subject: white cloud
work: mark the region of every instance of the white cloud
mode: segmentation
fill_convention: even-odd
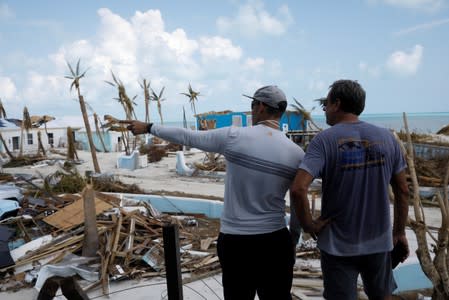
[[[174,86],[179,86],[177,81],[182,79],[185,86],[187,86],[187,80],[196,79],[202,71],[193,57],[198,50],[198,42],[188,38],[186,32],[179,28],[170,33],[165,31],[161,13],[157,10],[150,10],[146,12],[137,11],[130,21],[123,18],[107,9],[103,8],[97,12],[101,20],[97,36],[91,40],[78,40],[60,47],[58,51],[49,57],[57,69],[55,73],[69,75],[66,60],[75,67],[77,61],[81,57],[81,72],[88,70],[81,82],[81,89],[84,96],[94,109],[103,111],[118,110],[120,106],[112,98],[117,97],[117,90],[106,84],[105,80],[112,81],[111,70],[124,83],[128,96],[132,97],[138,93],[140,98],[142,91],[138,84],[143,78],[151,81],[151,87],[157,91],[166,85],[165,96],[172,101],[166,101],[163,106],[169,106],[174,103],[175,95],[179,95],[179,90],[174,91]],[[48,75],[33,74],[26,89],[28,93],[52,82]],[[75,93],[69,94],[70,81],[64,78],[62,84],[65,97],[75,98]],[[45,98],[42,91],[38,98]],[[143,99],[137,99],[139,106]],[[232,46],[231,41],[226,46]],[[225,53],[221,55],[231,55]]]
[[[319,79],[310,79],[308,85],[309,90],[315,91],[318,92],[323,92],[326,88],[326,84],[323,80]]]
[[[68,90],[70,86],[70,82],[66,79],[61,76],[49,75],[42,75],[34,71],[30,71],[27,76],[27,86],[23,91],[21,96],[26,100],[27,105],[58,105],[61,103],[55,103],[54,100],[55,97],[59,99],[65,97]]]
[[[434,12],[439,10],[445,5],[445,1],[443,0],[384,0],[385,3],[389,5],[404,8],[416,10],[418,10],[430,12]]]
[[[239,60],[242,55],[242,48],[234,46],[231,40],[216,36],[214,37],[204,37],[200,38],[200,52],[204,59],[208,60],[211,59]]]
[[[262,35],[271,35],[278,36],[284,34],[287,30],[288,26],[293,23],[293,19],[290,13],[288,6],[284,5],[279,8],[275,16],[271,15],[268,11],[266,11],[262,2],[257,0],[252,0],[239,7],[239,10],[236,16],[232,18],[224,17],[219,17],[217,20],[217,27],[222,32],[230,32],[232,31],[241,33],[243,35],[251,37],[256,37]]]
[[[8,77],[4,77],[0,76],[0,89],[3,102],[4,101],[16,97],[17,88],[13,81]]]
[[[261,67],[265,64],[265,60],[263,58],[259,57],[255,58],[247,58],[244,63],[243,67],[246,69],[250,69],[257,70],[261,69]]]
[[[276,76],[280,76],[282,72],[282,65],[280,61],[279,60],[275,60],[270,63],[268,73],[269,71],[271,75]]]
[[[420,24],[415,26],[400,30],[394,33],[394,35],[401,36],[399,35],[404,35],[418,31],[423,31],[430,30],[436,27],[449,23],[449,18],[444,18],[446,19],[436,20],[431,22]]]
[[[363,72],[368,74],[374,77],[379,77],[381,72],[381,68],[378,66],[371,66],[366,63],[362,61],[362,62],[359,63],[359,69]]]
[[[423,47],[420,45],[415,45],[411,52],[407,53],[403,51],[397,51],[391,54],[387,62],[387,68],[391,71],[398,74],[403,75],[412,75],[416,73],[418,68],[421,63],[422,58],[423,54]]]
[[[20,101],[26,104],[32,114],[45,114],[50,106],[52,115],[58,117],[79,112],[76,92],[70,89],[71,81],[63,77],[69,74],[67,62],[74,67],[80,58],[80,72],[88,71],[81,81],[81,92],[92,108],[100,115],[109,114],[119,117],[123,117],[122,107],[113,98],[117,97],[117,89],[105,83],[105,80],[112,81],[111,70],[124,83],[129,98],[138,95],[136,109],[138,118],[142,118],[144,112],[142,90],[138,83],[144,78],[151,81],[151,88],[158,92],[165,86],[164,98],[168,99],[161,104],[165,121],[182,119],[182,105],[188,108],[187,98],[179,94],[186,91],[189,83],[202,94],[198,112],[229,109],[229,103],[223,100],[225,92],[243,84],[253,92],[262,85],[278,83],[282,67],[279,61],[268,61],[261,57],[245,58],[242,49],[231,40],[220,36],[203,36],[197,39],[192,39],[182,27],[167,32],[161,13],[157,10],[138,11],[131,17],[126,19],[108,9],[98,9],[99,28],[91,28],[96,36],[71,41],[61,46],[45,58],[40,58],[39,62],[27,65],[28,73],[21,78],[13,92],[16,102]],[[159,120],[155,106],[151,102],[151,120]],[[239,98],[243,91],[239,88],[231,97]],[[17,115],[21,116],[22,104],[17,105]],[[1,78],[0,87],[5,91],[5,79]],[[284,12],[288,12],[288,7],[283,7]],[[242,102],[246,110],[248,103]],[[2,93],[1,97],[7,98],[6,94]]]
[[[6,3],[0,3],[0,20],[5,19],[9,19],[14,17],[15,15],[14,13],[9,7]]]

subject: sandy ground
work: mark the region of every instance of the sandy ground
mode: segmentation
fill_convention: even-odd
[[[134,170],[119,169],[116,166],[119,153],[97,153],[102,173],[110,174],[125,183],[136,184],[147,193],[154,191],[180,192],[190,194],[194,194],[206,198],[210,196],[222,198],[224,191],[224,183],[223,174],[208,176],[187,177],[177,175],[175,169],[176,157],[173,153],[156,163],[150,163],[147,167]],[[220,284],[220,275],[212,278],[206,279],[197,283],[193,283],[192,287],[185,287],[184,299],[221,299],[222,295]],[[28,166],[17,168],[5,168],[3,172],[18,174],[31,174],[37,177],[42,177],[55,172],[59,167],[53,159],[48,162],[33,166]],[[118,299],[128,295],[135,299],[165,299],[166,287],[159,284],[159,289],[154,286],[139,288],[125,294],[119,293],[115,296],[111,295],[110,299]],[[0,293],[0,299],[34,299],[38,293],[33,289],[24,289],[16,293]],[[441,223],[441,216],[439,208],[425,208],[426,221],[428,225],[439,227]],[[78,157],[85,162],[76,166],[81,174],[93,170],[90,153],[85,151],[78,151]],[[193,149],[185,155],[187,164],[202,162],[205,157],[204,152]],[[409,239],[411,248],[411,257],[410,262],[415,261],[416,239],[414,234],[411,230],[407,230],[407,235]],[[204,290],[206,298],[196,293],[195,289]],[[140,284],[147,285],[152,282],[147,281],[142,283],[134,283],[130,285],[136,286]],[[320,210],[320,198],[316,199],[316,209]],[[97,292],[88,296],[103,299]],[[54,159],[65,159],[59,155],[50,155]],[[414,219],[413,207],[410,206],[410,217]],[[122,285],[112,287],[113,290],[124,288]],[[216,292],[210,290],[207,285],[213,285]],[[297,264],[308,263],[298,259]],[[57,150],[64,152],[65,148]],[[62,296],[56,299],[65,299]],[[287,194],[287,205],[289,203]]]

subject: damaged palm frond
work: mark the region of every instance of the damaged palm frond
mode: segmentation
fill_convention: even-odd
[[[190,102],[192,110],[195,116],[197,115],[195,101],[198,101],[198,97],[200,96],[200,92],[197,92],[193,90],[190,83],[189,82],[188,91],[187,93],[182,93],[180,94],[184,95],[189,98],[188,101]]]
[[[161,104],[162,100],[163,101],[167,99],[163,98],[163,94],[165,89],[165,87],[162,87],[162,88],[158,95],[152,88],[151,91],[151,99],[156,102],[157,102],[158,113],[160,117],[161,123],[162,126],[163,124],[163,120]]]
[[[307,122],[308,122],[315,128],[310,128],[313,130],[317,130],[321,131],[322,130],[313,120],[311,113],[315,108],[314,106],[310,111],[307,111],[303,105],[296,99],[293,96],[293,99],[295,103],[294,104],[290,104],[290,106],[294,108],[296,112],[302,115],[302,126],[306,131],[307,129]]]
[[[210,152],[205,152],[205,158],[204,158],[202,163],[194,163],[196,169],[204,171],[209,171],[222,172],[226,171],[226,165],[225,161],[221,155],[222,154],[217,154]]]
[[[104,115],[104,120],[107,122],[101,127],[106,128],[110,131],[120,132],[124,133],[128,132],[127,125],[128,124],[123,123],[123,120],[120,120],[110,115]]]
[[[327,99],[326,97],[322,97],[322,98],[315,99],[314,101],[318,102],[321,107],[323,107],[327,105]]]
[[[76,169],[71,167],[67,165],[66,167],[46,176],[44,179],[44,190],[49,193],[77,193],[83,190],[86,185],[86,181],[79,173]]]
[[[126,119],[132,119],[133,117],[136,118],[134,107],[138,104],[133,100],[135,100],[137,96],[135,96],[131,99],[127,94],[126,89],[122,81],[111,71],[112,79],[113,77],[113,82],[108,81],[104,81],[114,87],[116,87],[118,91],[118,98],[115,98],[122,106],[125,112]]]
[[[81,78],[83,78],[88,70],[87,68],[83,73],[80,74],[80,60],[79,58],[76,65],[76,69],[74,70],[70,64],[70,63],[67,62],[67,65],[70,71],[71,75],[68,75],[64,76],[65,78],[73,80],[71,85],[70,88],[71,91],[74,86],[76,90],[79,90],[79,82]]]
[[[42,125],[47,125],[45,124],[56,119],[54,117],[47,115],[39,116],[41,115],[32,115],[30,118],[31,123],[33,128],[37,128],[41,126]]]
[[[32,165],[40,162],[45,159],[43,156],[39,155],[40,156],[30,155],[23,155],[25,156],[11,158],[10,161],[3,165],[4,168],[12,168],[26,166]]]
[[[112,86],[117,88],[118,92],[118,98],[114,98],[121,104],[124,110],[125,114],[125,119],[129,120],[133,119],[137,119],[134,108],[137,104],[134,100],[136,99],[137,95],[130,99],[127,94],[125,87],[122,81],[111,71],[113,81],[104,81]],[[126,156],[130,154],[130,135],[128,131],[122,133],[122,142],[125,149]]]

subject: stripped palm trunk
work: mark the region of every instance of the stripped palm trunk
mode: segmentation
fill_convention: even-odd
[[[158,95],[152,88],[151,91],[151,99],[152,101],[156,101],[157,103],[158,114],[159,114],[161,122],[161,125],[163,125],[163,117],[162,113],[161,102],[165,100],[165,98],[163,98],[163,94],[165,89],[165,87],[162,87],[162,88]]]
[[[98,116],[95,112],[94,115],[94,121],[96,129],[97,134],[102,145],[103,149],[104,152],[108,152],[105,145],[103,138],[102,132],[100,130],[98,123],[99,123],[98,118]]]
[[[78,159],[78,156],[76,151],[74,138],[73,133],[73,131],[70,126],[67,129],[67,149],[68,147],[67,154],[67,159],[70,160],[74,160],[75,158]]]
[[[8,156],[12,159],[14,158],[13,154],[10,151],[1,133],[0,134],[0,139]]]
[[[449,225],[449,206],[447,188],[449,177],[449,163],[444,181],[444,200],[438,193],[437,198],[439,203],[442,216],[442,223],[436,239],[429,231],[425,222],[425,218],[419,193],[419,188],[414,161],[414,153],[406,115],[404,112],[403,116],[407,139],[407,160],[412,181],[413,191],[413,201],[415,220],[411,220],[411,226],[417,238],[418,250],[417,248],[416,253],[423,271],[433,284],[433,292],[432,299],[437,300],[449,299],[449,257],[448,253]],[[435,242],[434,250],[435,254],[433,261],[432,260],[427,240],[427,233]]]
[[[24,140],[23,131],[26,130],[27,135],[29,131],[32,127],[30,116],[28,111],[27,107],[24,107],[23,114],[23,118],[21,126],[21,131],[20,148],[19,157],[22,157],[23,153],[23,146]]]
[[[160,117],[161,123],[162,126],[163,124],[163,119],[161,106],[161,102],[158,98],[157,103],[158,112]]]
[[[46,156],[46,152],[44,147],[42,143],[41,134],[41,132],[39,131],[37,132],[38,142],[38,149],[37,154],[39,155],[40,152],[42,152],[42,155],[45,156]]]
[[[147,82],[146,79],[143,79],[143,83],[141,84],[140,85],[144,91],[144,95],[145,113],[145,121],[146,123],[150,123],[150,102],[151,100],[149,88],[150,88],[150,82]]]
[[[82,112],[83,118],[85,125],[90,149],[93,160],[94,169],[96,173],[101,173],[96,154],[96,149],[94,144],[91,130],[87,112],[83,96],[79,94],[79,99],[80,107]]]

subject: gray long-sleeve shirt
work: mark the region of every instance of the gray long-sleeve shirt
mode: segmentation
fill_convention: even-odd
[[[281,131],[262,125],[241,128],[237,127],[228,127],[205,131],[195,131],[178,128],[155,125],[152,126],[151,133],[168,141],[193,147],[206,151],[223,154],[226,160],[226,169],[224,204],[221,220],[221,232],[229,234],[261,234],[275,231],[285,227],[285,195],[291,184],[304,154],[303,150],[287,138]]]

